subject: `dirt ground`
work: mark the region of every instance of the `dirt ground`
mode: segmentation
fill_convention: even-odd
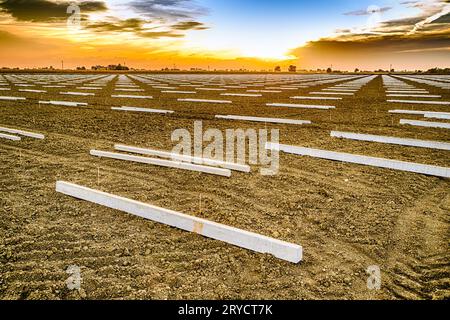
[[[450,261],[449,242],[450,184],[449,179],[286,154],[281,154],[279,175],[263,177],[255,165],[250,174],[235,172],[228,178],[187,171],[91,157],[89,149],[113,151],[114,142],[169,151],[174,145],[170,139],[172,131],[178,128],[193,130],[193,120],[203,120],[203,128],[280,128],[280,143],[444,166],[450,166],[449,151],[342,140],[329,137],[330,130],[358,132],[450,142],[449,130],[398,125],[400,118],[421,119],[417,116],[388,114],[387,110],[411,108],[405,105],[387,103],[380,75],[352,97],[346,97],[339,101],[292,101],[289,97],[319,90],[334,84],[277,93],[264,93],[262,98],[221,97],[219,92],[202,92],[186,98],[233,99],[233,105],[199,104],[176,102],[179,95],[162,94],[160,90],[136,81],[153,100],[145,101],[111,98],[117,78],[94,97],[60,96],[58,91],[83,91],[74,89],[54,88],[43,94],[17,92],[17,87],[0,95],[26,96],[25,102],[0,101],[0,125],[46,134],[46,140],[24,138],[20,141],[0,140],[0,298],[5,299],[439,299],[450,298]],[[267,255],[260,254],[56,193],[56,180],[64,180],[302,245],[305,259],[297,265]],[[215,113],[303,119],[313,121],[311,125],[279,125],[214,119]],[[266,107],[266,102],[278,102],[335,105],[337,109],[330,111]],[[136,106],[175,110],[173,115],[130,113],[109,110],[111,106]],[[66,287],[67,269],[71,264],[81,267],[82,290],[72,291]],[[366,269],[373,265],[381,267],[382,290],[368,290]],[[37,100],[89,101],[89,106],[84,108],[38,105]],[[405,81],[450,101],[449,92],[428,85]],[[448,111],[448,106],[418,106],[414,109]],[[242,92],[246,89],[228,89],[229,92]]]

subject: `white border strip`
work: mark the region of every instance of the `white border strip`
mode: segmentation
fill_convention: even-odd
[[[89,104],[80,102],[58,101],[55,101],[51,100],[52,101],[39,101],[39,104],[47,104],[59,106],[63,106],[80,107],[86,106]]]
[[[178,94],[195,94],[198,92],[194,91],[176,91],[165,90],[161,91],[161,93]]]
[[[251,166],[234,163],[221,161],[205,158],[187,156],[170,152],[151,149],[135,147],[125,145],[117,144],[113,147],[117,150],[127,152],[147,155],[154,156],[171,159],[175,161],[179,161],[198,164],[201,165],[215,166],[237,171],[245,172],[247,173],[251,171]]]
[[[22,97],[5,96],[4,96],[0,96],[0,100],[10,100],[14,101],[19,100],[26,100],[26,98]]]
[[[308,94],[317,95],[336,95],[353,96],[354,94],[355,93],[339,92],[311,92]]]
[[[391,169],[441,177],[450,178],[450,168],[401,161],[382,158],[371,157],[367,156],[323,150],[293,146],[279,144],[267,143],[266,145],[266,149],[283,151],[284,152],[299,155],[308,156],[331,160],[358,164]]]
[[[342,98],[340,97],[324,97],[306,96],[293,96],[289,98],[291,99],[306,100],[342,100]]]
[[[450,116],[450,113],[442,112],[428,111],[410,110],[401,110],[395,109],[397,110],[389,110],[389,113],[406,114],[414,114],[421,115],[430,114],[448,115]]]
[[[295,263],[299,263],[302,259],[303,251],[301,246],[232,227],[189,215],[140,202],[70,183],[59,181],[56,184],[56,192],[118,210],[150,220],[183,230],[196,233],[202,236],[225,242],[229,244],[257,252],[271,254],[280,259]]]
[[[91,150],[90,153],[93,156],[101,157],[119,160],[148,164],[160,166],[200,172],[217,175],[228,177],[232,176],[231,175],[231,171],[228,169],[218,168],[199,165],[182,162],[174,161],[145,157],[136,156],[124,154],[103,151],[95,150]]]
[[[248,116],[226,115],[217,115],[214,117],[219,119],[236,120],[242,121],[263,122],[271,123],[286,124],[295,124],[300,125],[307,124],[311,124],[311,121],[307,120],[286,119],[280,118],[270,118],[254,117]]]
[[[176,100],[180,102],[189,102],[206,103],[216,103],[221,104],[219,103],[227,104],[231,104],[232,102],[233,101],[225,100],[216,100],[198,99],[184,99],[180,98]]]
[[[139,99],[153,99],[153,96],[146,96],[130,95],[111,95],[111,97],[116,98],[122,98]]]
[[[91,93],[79,92],[60,92],[61,95],[67,95],[84,96],[95,96],[95,93]]]
[[[324,110],[335,109],[335,106],[328,106],[314,105],[296,104],[276,103],[267,103],[266,106],[273,107],[282,107],[295,108],[314,109]]]
[[[405,124],[409,125],[425,127],[438,128],[450,129],[450,123],[437,122],[423,121],[413,120],[405,119],[401,119],[400,122],[400,124]]]
[[[423,101],[415,100],[387,100],[387,102],[397,103],[401,103],[408,104],[406,103],[417,104],[421,104],[438,105],[450,105],[450,102],[444,101],[431,101],[421,100]]]
[[[44,93],[48,92],[46,90],[42,90],[28,89],[20,89],[17,91],[22,92],[37,93]]]
[[[6,134],[0,133],[0,138],[2,138],[15,141],[19,141],[22,139],[18,136],[17,136]]]
[[[35,133],[30,132],[21,130],[8,128],[4,127],[0,127],[0,131],[21,135],[38,139],[44,139],[45,137],[43,134]]]
[[[391,93],[386,95],[388,97],[411,97],[418,98],[416,97],[429,98],[441,98],[441,95],[434,95],[416,94],[411,94],[395,93]]]
[[[262,94],[252,94],[236,93],[222,93],[219,95],[224,96],[228,96],[245,97],[262,97]]]
[[[434,112],[436,113],[425,113],[424,116],[425,118],[429,118],[440,119],[450,120],[450,113],[440,113]]]
[[[366,134],[362,134],[346,132],[333,131],[330,133],[331,137],[342,138],[361,141],[366,141],[383,143],[400,145],[418,147],[435,149],[446,150],[450,150],[450,143],[448,143],[437,141],[432,141],[413,139],[374,135]]]
[[[174,111],[168,110],[153,109],[147,108],[129,107],[124,106],[122,107],[111,107],[112,110],[121,111],[137,112],[156,113],[168,114],[169,113],[174,113]]]

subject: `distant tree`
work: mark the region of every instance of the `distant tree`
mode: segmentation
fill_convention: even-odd
[[[355,68],[354,72],[357,73],[360,71],[358,68]]]
[[[297,71],[297,67],[294,65],[290,65],[288,69],[289,72],[296,72]]]
[[[432,68],[425,72],[425,73],[430,74],[450,74],[450,68]]]
[[[274,69],[275,72],[281,72],[281,67],[280,66],[276,66]]]
[[[332,73],[332,69],[331,68],[327,68],[326,72],[328,73]]]
[[[391,69],[390,72],[390,73],[394,73],[395,71],[395,69]]]

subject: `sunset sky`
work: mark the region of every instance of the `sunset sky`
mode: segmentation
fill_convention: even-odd
[[[15,67],[36,67],[49,66],[60,67],[62,59],[66,68],[122,63],[134,68],[159,69],[164,67],[188,69],[193,67],[217,69],[235,69],[244,68],[253,70],[272,69],[276,65],[286,66],[293,63],[300,69],[328,68],[332,64],[334,69],[351,70],[357,68],[367,70],[388,69],[391,64],[397,70],[428,69],[434,67],[450,67],[450,1],[437,0],[401,1],[383,0],[317,0],[313,1],[291,0],[142,0],[127,1],[117,0],[77,1],[81,11],[81,26],[67,25],[67,9],[72,1],[44,0],[0,0],[0,66]]]

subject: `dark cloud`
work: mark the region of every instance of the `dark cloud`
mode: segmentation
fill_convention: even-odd
[[[109,17],[106,21],[87,23],[85,28],[96,32],[129,32],[144,38],[165,38],[163,37],[177,38],[184,37],[184,31],[193,30],[204,30],[208,28],[201,22],[195,21],[195,17],[205,12],[203,9],[193,4],[192,0],[149,0],[143,1],[137,0],[126,3],[126,6],[139,15],[139,18],[121,20],[115,17]],[[152,22],[160,27],[152,27]]]
[[[442,12],[442,6],[432,6],[427,8],[422,8],[423,13],[417,16],[398,19],[381,22],[373,31],[385,34],[397,34],[400,32],[408,32],[414,29],[416,25],[428,19],[433,16]],[[435,24],[447,24],[450,23],[449,13],[438,18],[433,21],[429,21],[421,27],[427,29],[431,31],[442,28],[441,26],[434,26]],[[421,2],[413,1],[403,2],[409,4],[413,4],[416,6],[421,6],[424,4]],[[444,25],[443,28],[447,27]]]
[[[172,31],[146,31],[137,33],[139,36],[146,38],[161,38],[165,37],[178,38],[184,37],[184,35],[171,32]]]
[[[418,35],[412,37],[404,35],[383,35],[363,34],[346,36],[333,39],[324,39],[317,41],[310,42],[304,49],[308,50],[312,49],[317,50],[331,50],[331,52],[346,52],[351,53],[356,50],[360,52],[364,51],[371,52],[391,52],[414,49],[426,49],[448,47],[450,36],[447,32],[442,31],[429,34],[429,33]],[[304,48],[298,48],[299,52]]]
[[[450,14],[445,14],[447,15],[442,16],[439,18],[433,21],[432,23],[450,23]]]
[[[416,33],[410,36],[408,33],[392,34],[351,34],[334,38],[327,38],[316,41],[309,42],[306,46],[295,49],[290,53],[299,58],[301,63],[308,65],[332,64],[344,66],[354,65],[358,64],[365,65],[370,62],[376,63],[380,63],[391,60],[400,63],[408,61],[412,62],[417,60],[420,56],[422,62],[430,63],[437,59],[441,61],[447,56],[449,51],[450,35],[449,28],[439,28],[438,24],[430,26],[425,32]]]
[[[420,60],[423,68],[433,63],[448,64],[448,58],[450,38],[450,30],[449,15],[445,14],[443,2],[436,2],[432,4],[422,1],[406,1],[402,4],[419,8],[423,12],[417,16],[381,22],[369,32],[343,32],[332,38],[325,38],[310,42],[305,46],[293,50],[291,54],[298,57],[305,65],[339,65],[344,68],[350,69],[356,65],[370,65],[374,67],[385,67],[386,61],[399,65],[411,65]],[[363,15],[366,11],[354,11],[346,14],[357,15]]]
[[[197,5],[191,0],[136,0],[128,3],[128,6],[133,10],[147,17],[156,19],[167,20],[190,19],[203,15],[207,13],[207,9],[204,8]]]
[[[161,38],[165,37],[178,38],[183,37],[185,31],[192,30],[204,30],[208,28],[202,23],[195,20],[196,16],[205,13],[205,10],[193,4],[192,0],[150,0],[140,1],[132,1],[127,4],[127,7],[131,8],[134,12],[139,14],[139,18],[123,20],[113,17],[109,17],[107,21],[88,23],[85,28],[98,32],[131,32],[141,37],[148,38]],[[157,28],[151,26],[152,21],[157,25],[161,26]]]
[[[336,28],[335,33],[349,33],[353,30],[349,29],[337,29]]]
[[[67,9],[72,2],[69,1],[65,2],[55,2],[47,0],[0,0],[0,11],[9,14],[17,20],[21,21],[36,22],[44,22],[61,21],[68,18]],[[83,2],[78,3],[82,13],[90,12],[103,11],[107,10],[105,3],[101,1],[83,1]]]
[[[423,0],[419,0],[421,1],[408,1],[400,2],[401,5],[406,5],[407,7],[416,8],[430,8],[437,7],[450,2],[449,0],[429,1]]]
[[[350,12],[344,13],[344,15],[351,16],[363,16],[370,15],[376,13],[383,13],[388,11],[392,9],[392,7],[383,7],[379,8],[379,7],[374,6],[366,9],[359,10]]]
[[[424,5],[422,1],[405,1],[400,3],[402,5],[404,5],[408,7],[423,7]]]
[[[139,18],[134,18],[122,20],[116,17],[106,17],[104,21],[94,22],[90,22],[88,13],[107,10],[105,2],[97,0],[80,1],[62,0],[64,1],[50,0],[0,0],[0,13],[9,14],[18,21],[35,22],[62,22],[68,18],[67,9],[72,2],[76,3],[80,8],[84,28],[91,31],[99,33],[131,33],[144,38],[161,38],[166,37],[179,38],[184,36],[183,32],[190,30],[203,30],[208,29],[203,23],[196,21],[196,17],[207,12],[205,9],[194,4],[192,0],[135,0],[124,5],[139,15]],[[153,22],[161,27],[156,28],[150,25]]]
[[[143,25],[147,22],[141,19],[133,18],[134,19],[120,20],[116,19],[112,21],[106,22],[98,22],[87,24],[85,28],[100,32],[128,32],[143,31]]]
[[[399,27],[411,27],[423,20],[426,19],[426,16],[421,16],[417,17],[412,17],[400,19],[390,20],[391,21],[382,22],[380,26],[388,28]]]
[[[194,21],[183,21],[185,22],[180,22],[172,26],[173,29],[178,30],[204,30],[209,29],[203,23]]]
[[[97,32],[121,32],[119,33],[128,32],[133,33],[141,37],[146,38],[161,38],[165,37],[178,38],[182,37],[185,35],[175,32],[181,29],[170,29],[162,31],[155,28],[149,27],[144,26],[151,22],[146,20],[136,18],[121,20],[115,18],[110,21],[104,22],[98,22],[87,24],[84,28]],[[186,30],[185,28],[180,30]]]

